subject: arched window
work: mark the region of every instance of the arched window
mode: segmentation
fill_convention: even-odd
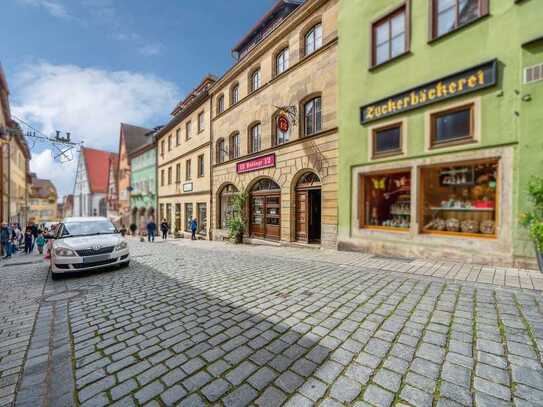
[[[221,94],[218,98],[217,103],[217,114],[218,114],[222,113],[225,109],[225,100],[224,95]]]
[[[217,152],[216,150],[217,163],[221,163],[225,162],[226,156],[225,146],[225,142],[223,138],[222,138],[217,141],[216,146]]]
[[[304,120],[303,135],[307,136],[321,131],[322,127],[321,101],[321,97],[319,96],[311,99],[305,102],[303,106],[303,116]]]
[[[260,88],[261,84],[261,70],[259,69],[255,69],[250,76],[250,91],[253,92]]]
[[[322,24],[319,23],[314,26],[305,34],[304,43],[304,48],[306,56],[311,54],[321,47],[322,47],[323,34],[322,29]]]
[[[265,178],[260,180],[252,187],[251,192],[268,191],[280,191],[280,187],[276,182],[271,179],[267,178]]]
[[[219,227],[225,230],[228,226],[228,223],[232,218],[234,214],[233,201],[234,196],[238,193],[238,189],[232,184],[227,184],[229,185],[224,186],[219,195],[219,206],[220,204],[219,213]]]
[[[280,145],[285,143],[290,140],[291,127],[288,118],[283,112],[278,112],[274,114],[272,121],[272,139],[273,145]],[[286,120],[288,127],[287,131],[284,128]]]
[[[234,159],[239,157],[240,155],[240,136],[238,132],[236,132],[230,136],[229,145],[229,159]]]
[[[240,98],[239,87],[239,83],[238,85],[237,83],[233,85],[231,89],[231,102],[230,104],[231,106],[236,104],[239,102]]]
[[[289,68],[289,51],[288,47],[283,49],[277,54],[275,61],[275,71],[276,75],[279,75],[285,71]]]
[[[253,153],[257,152],[261,150],[261,124],[259,123],[255,123],[249,130],[249,153]]]

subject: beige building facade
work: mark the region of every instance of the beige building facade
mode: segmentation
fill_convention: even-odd
[[[228,236],[227,225],[232,213],[231,196],[239,191],[247,192],[248,237],[285,242],[315,243],[327,247],[335,247],[337,230],[337,151],[338,145],[336,56],[338,39],[337,28],[338,0],[314,0],[303,2],[279,1],[240,42],[233,50],[239,60],[212,86],[212,154],[213,158],[212,197],[212,220],[214,240]]]
[[[10,187],[9,194],[9,219],[10,223],[18,223],[21,225],[25,225],[28,219],[29,193],[29,170],[30,152],[22,134],[18,132],[11,137],[9,145],[9,183]]]
[[[190,236],[190,228],[189,223],[192,218],[196,219],[198,223],[197,235],[201,238],[210,239],[210,232],[208,222],[211,199],[210,187],[211,181],[211,102],[209,94],[209,89],[216,80],[211,76],[207,76],[172,112],[172,119],[156,135],[157,174],[156,179],[158,187],[158,224],[165,219],[170,226],[170,232],[177,236],[184,237]]]
[[[46,222],[58,222],[57,205],[57,201],[58,197],[56,189],[54,185],[50,180],[37,178],[36,174],[31,174],[31,182],[29,196],[30,209],[28,215],[31,222],[38,224]]]

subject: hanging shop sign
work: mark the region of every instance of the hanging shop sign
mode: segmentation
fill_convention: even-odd
[[[488,62],[428,83],[372,103],[361,107],[360,109],[361,119],[361,123],[364,124],[409,111],[428,105],[497,85],[497,60],[493,60]]]
[[[183,184],[183,192],[192,192],[193,190],[193,184],[192,182],[188,182]]]
[[[288,118],[284,115],[280,115],[277,120],[277,125],[279,130],[285,133],[286,132],[288,132],[289,128],[289,123]]]
[[[259,157],[245,161],[237,163],[236,168],[238,174],[250,172],[266,168],[275,167],[276,163],[276,157],[274,153]]]

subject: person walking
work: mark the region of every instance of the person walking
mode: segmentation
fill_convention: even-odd
[[[154,242],[155,240],[156,228],[156,224],[153,219],[150,219],[146,226],[147,230],[148,240],[150,242]]]
[[[38,235],[38,237],[36,240],[36,246],[37,244],[39,254],[42,255],[43,253],[43,249],[45,245],[45,240],[44,236],[42,232],[41,231]]]
[[[25,231],[25,236],[24,241],[25,239],[25,246],[24,244],[26,254],[31,254],[33,250],[33,236],[31,231],[32,230],[27,228],[26,233]]]
[[[19,224],[14,224],[15,240],[15,246],[17,250],[20,248],[22,239],[23,239],[23,235],[21,230],[19,226]]]
[[[31,228],[31,233],[33,238],[32,243],[32,248],[31,246],[32,251],[33,251],[35,243],[36,238],[37,240],[39,230],[37,225],[35,224],[37,223],[32,223]]]
[[[194,218],[192,218],[190,222],[191,238],[191,240],[196,240],[196,234],[198,226],[198,223],[196,219]]]
[[[8,224],[4,222],[2,225],[0,232],[0,241],[3,249],[4,255],[4,259],[10,258],[11,256],[11,236],[12,232],[11,229]]]
[[[169,225],[166,220],[164,218],[160,226],[160,229],[162,233],[162,239],[165,240],[167,239],[169,230]]]

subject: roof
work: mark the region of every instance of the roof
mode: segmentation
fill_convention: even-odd
[[[259,19],[255,25],[251,29],[236,45],[232,50],[232,53],[238,58],[239,58],[250,49],[271,33],[277,24],[283,20],[293,11],[299,6],[304,3],[304,0],[278,0],[267,13]]]
[[[174,116],[184,109],[191,105],[194,99],[204,91],[208,89],[210,84],[211,85],[218,79],[213,75],[208,73],[202,80],[199,85],[192,90],[181,102],[179,102],[171,113],[172,116]]]
[[[57,196],[57,192],[55,186],[50,180],[37,178],[36,174],[31,174],[32,180],[30,195],[31,198],[48,199],[52,197],[56,200]]]
[[[121,136],[124,135],[125,144],[128,155],[129,154],[143,145],[147,144],[149,142],[150,136],[153,130],[125,123],[121,123]]]
[[[110,161],[112,159],[117,159],[117,154],[101,150],[83,147],[81,150],[81,154],[83,155],[87,172],[87,176],[91,193],[106,193],[108,189],[108,177]]]

